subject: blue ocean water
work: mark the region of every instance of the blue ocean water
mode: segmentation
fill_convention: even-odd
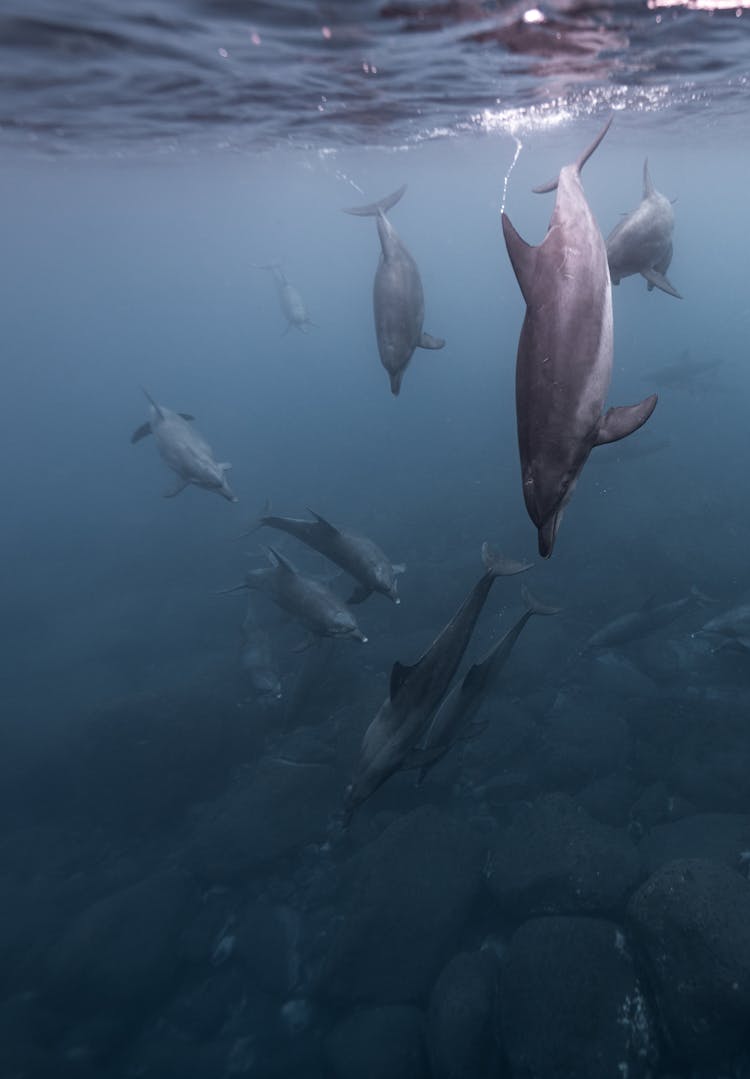
[[[2,652],[0,1074],[10,1076],[561,1076],[750,1074],[747,1038],[750,810],[746,785],[748,680],[747,335],[748,16],[741,5],[558,5],[211,2],[53,5],[37,1],[0,11],[3,385],[0,549],[5,619]],[[674,201],[673,298],[632,276],[613,289],[615,351],[610,405],[660,394],[654,416],[631,439],[593,450],[564,518],[552,559],[542,562],[522,496],[516,429],[515,362],[524,305],[502,238],[501,206],[529,244],[543,242],[555,196],[531,193],[582,152],[611,115],[611,130],[582,173],[586,196],[604,236],[640,201],[645,157],[657,188]],[[366,729],[387,693],[393,663],[415,664],[482,574],[482,542],[534,563],[528,587],[560,614],[531,620],[483,708],[486,731],[459,742],[419,789],[408,771],[392,776],[341,830],[341,811]],[[280,701],[259,696],[242,649],[247,593],[220,595],[265,561],[267,543],[345,599],[352,585],[329,561],[276,531],[252,531],[261,513],[305,518],[307,507],[374,542],[405,568],[398,607],[377,594],[352,610],[369,641],[308,645],[305,629],[262,600],[249,605],[280,684]],[[341,213],[405,185],[408,190],[387,216],[418,263],[425,294],[424,330],[447,341],[441,351],[416,351],[396,399],[378,357],[371,300],[380,246],[374,220]],[[150,414],[142,388],[168,408],[189,414],[229,472],[236,505],[194,486],[165,500],[173,480],[152,439],[129,440]],[[519,579],[495,583],[458,677],[523,613]],[[686,599],[674,617],[595,653],[585,643],[616,617]],[[304,300],[312,325],[289,328],[268,265],[277,262]],[[600,1014],[575,979],[602,981]],[[569,1001],[593,1016],[584,1034],[564,1010]],[[594,935],[608,926],[626,971]],[[551,976],[538,985],[540,931]],[[723,637],[702,635],[702,626],[723,616]]]

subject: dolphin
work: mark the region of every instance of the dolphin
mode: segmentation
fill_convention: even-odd
[[[698,636],[705,637],[709,639],[719,639],[715,651],[725,648],[746,652],[750,651],[750,604],[742,604],[707,622],[698,632]]]
[[[708,360],[692,360],[689,349],[684,349],[676,361],[653,370],[643,377],[650,380],[655,385],[662,388],[691,390],[695,389],[702,393],[719,388],[717,382],[711,377],[720,368],[723,362],[721,358],[716,358]]]
[[[345,824],[349,821],[355,809],[371,796],[389,777],[404,766],[411,767],[407,762],[447,689],[460,663],[493,583],[498,576],[516,574],[532,568],[529,564],[511,561],[492,551],[486,542],[481,549],[485,572],[433,643],[413,666],[406,666],[396,661],[391,672],[389,694],[365,732],[353,779],[345,794]]]
[[[445,340],[423,332],[424,304],[423,288],[416,262],[401,241],[396,231],[385,215],[401,198],[406,189],[406,185],[376,203],[347,209],[343,212],[359,216],[375,216],[381,245],[381,253],[374,281],[373,299],[376,335],[381,362],[389,375],[391,391],[395,397],[399,394],[404,373],[416,348],[438,350],[444,348]]]
[[[144,390],[145,395],[150,403],[150,419],[135,430],[131,437],[131,443],[136,443],[150,434],[154,436],[159,453],[166,465],[176,473],[177,481],[164,493],[164,497],[174,497],[190,484],[218,493],[231,502],[239,501],[228,484],[225,473],[233,466],[227,462],[217,463],[207,442],[189,423],[194,418],[186,413],[177,413],[159,404]]]
[[[266,593],[281,608],[297,620],[310,632],[310,640],[296,650],[302,651],[320,637],[343,639],[349,638],[367,642],[348,606],[323,583],[300,573],[277,551],[269,546],[267,550],[270,566],[249,571],[245,576],[244,583],[224,591],[232,592],[244,589],[255,589]]]
[[[308,333],[310,327],[314,325],[310,317],[306,306],[298,289],[290,283],[279,263],[257,265],[256,268],[268,270],[273,274],[277,287],[280,305],[288,324],[283,334],[287,334],[293,326],[303,333]]]
[[[527,608],[517,621],[484,655],[478,662],[472,665],[462,680],[451,689],[438,708],[417,751],[417,759],[423,761],[416,785],[421,784],[429,771],[459,740],[467,740],[481,733],[487,725],[475,723],[476,716],[498,678],[528,620],[534,615],[552,615],[559,612],[559,608],[541,605],[524,586],[521,593]]]
[[[612,648],[643,638],[675,621],[681,614],[694,604],[708,605],[714,602],[693,585],[688,594],[679,599],[668,602],[657,604],[654,597],[649,597],[640,608],[617,617],[592,635],[584,645],[582,653]]]
[[[242,627],[242,643],[240,657],[241,667],[247,674],[256,697],[260,702],[269,703],[279,701],[282,697],[281,679],[274,663],[270,639],[268,633],[259,620],[255,606],[255,596],[248,604]]]
[[[400,603],[397,588],[397,577],[405,571],[404,564],[392,564],[382,550],[370,539],[338,529],[313,510],[309,510],[313,517],[313,521],[267,515],[261,516],[256,527],[268,526],[286,532],[320,553],[339,566],[359,583],[347,602],[351,604],[361,603],[376,591],[388,597],[396,604]]]
[[[674,222],[674,214],[670,200],[656,190],[651,179],[646,158],[643,171],[643,197],[638,207],[624,216],[607,238],[606,245],[608,262],[613,285],[617,285],[623,277],[639,273],[646,279],[649,292],[655,287],[676,298],[683,298],[666,277],[666,272],[671,262],[673,252],[672,237]]]
[[[507,249],[527,307],[519,341],[516,371],[516,411],[523,491],[528,513],[537,528],[540,555],[550,557],[563,513],[593,446],[617,441],[641,427],[652,413],[658,399],[655,394],[636,405],[610,409],[602,414],[611,379],[613,360],[613,323],[611,289],[604,241],[585,197],[580,178],[581,169],[602,140],[612,119],[575,163],[562,167],[558,179],[534,190],[539,193],[557,189],[555,207],[545,239],[540,246],[530,246],[517,234],[505,212],[501,217]]]

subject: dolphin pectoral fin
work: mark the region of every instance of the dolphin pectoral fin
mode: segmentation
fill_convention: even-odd
[[[420,336],[418,347],[429,350],[441,350],[445,345],[445,339],[435,337],[427,333],[423,332]]]
[[[412,667],[402,664],[396,661],[393,666],[390,679],[390,699],[394,700],[406,680],[413,669]]]
[[[346,601],[347,605],[355,605],[364,602],[372,593],[372,589],[365,585],[358,585]]]
[[[188,481],[179,478],[172,486],[166,489],[163,493],[163,498],[171,498],[177,495],[188,485]]]
[[[130,440],[131,444],[134,444],[152,433],[152,428],[150,422],[147,421],[136,429],[131,436]]]
[[[218,462],[218,468],[223,472],[231,470],[233,466],[232,466],[231,462]]]
[[[649,292],[655,287],[676,298],[683,299],[682,295],[677,291],[664,274],[660,273],[654,269],[647,269],[640,272],[645,279],[647,280]]]
[[[656,394],[652,394],[637,405],[610,408],[605,414],[600,421],[594,446],[598,446],[615,442],[628,436],[638,429],[648,420],[656,406],[658,398]]]
[[[177,414],[185,420],[189,422],[194,421],[196,417],[187,413],[181,412]]]
[[[501,217],[503,232],[507,249],[518,283],[528,307],[532,302],[531,287],[536,265],[537,248],[525,242],[517,232],[506,214],[502,212]]]

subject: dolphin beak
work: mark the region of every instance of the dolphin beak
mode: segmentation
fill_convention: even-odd
[[[562,510],[557,510],[554,514],[545,521],[538,529],[538,548],[540,556],[544,558],[549,558],[552,554],[556,537],[562,518]]]

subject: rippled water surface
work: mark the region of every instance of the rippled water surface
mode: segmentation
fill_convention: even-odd
[[[5,144],[56,152],[130,152],[142,144],[159,151],[206,146],[251,149],[289,143],[320,147],[352,143],[400,143],[489,126],[511,126],[608,107],[638,112],[669,109],[684,123],[701,115],[735,115],[747,108],[750,15],[728,0],[621,0],[611,3],[559,0],[549,3],[452,0],[430,4],[395,0],[242,2],[238,0],[137,0],[129,4],[90,0],[10,2],[0,12],[0,129]],[[517,109],[534,110],[520,118]]]

